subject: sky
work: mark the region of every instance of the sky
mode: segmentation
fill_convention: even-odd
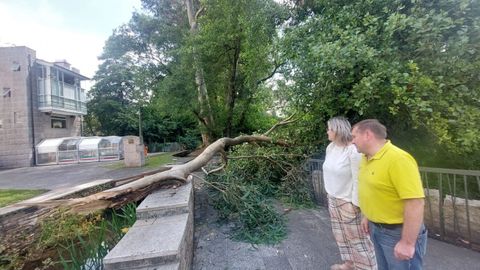
[[[133,11],[139,10],[141,5],[140,0],[0,0],[0,46],[26,46],[36,51],[37,58],[50,62],[65,59],[74,67],[79,69],[82,75],[92,78],[99,64],[97,57],[102,53],[105,42],[112,33],[114,29],[129,21]]]

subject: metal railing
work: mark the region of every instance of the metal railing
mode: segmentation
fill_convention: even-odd
[[[440,239],[468,246],[476,249],[480,249],[480,171],[472,170],[464,170],[437,168],[420,167],[420,171],[425,192],[426,198],[425,215],[425,222],[432,233]]]
[[[54,95],[39,95],[39,109],[46,108],[44,107],[49,107],[57,109],[62,109],[79,112],[85,114],[87,113],[86,103],[82,101],[76,100]]]
[[[425,192],[425,212],[424,217],[425,223],[429,229],[431,236],[450,242],[463,245],[476,250],[480,250],[480,171],[472,170],[462,170],[438,168],[421,167],[419,168]],[[323,160],[319,159],[309,159],[307,163],[307,168],[312,185],[315,200],[318,204],[327,206],[327,194],[324,188],[322,176],[322,168]]]

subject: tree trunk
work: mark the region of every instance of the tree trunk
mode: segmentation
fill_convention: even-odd
[[[226,107],[227,105],[227,118],[225,130],[224,129],[225,136],[230,137],[232,134],[233,118],[235,103],[237,92],[236,84],[238,72],[238,65],[240,57],[241,45],[241,41],[238,37],[235,42],[235,46],[232,59],[231,66],[231,71],[227,92]]]
[[[202,117],[202,121],[199,121],[200,125],[204,125],[205,127],[201,129],[203,146],[206,146],[210,144],[212,139],[212,131],[214,128],[214,122],[213,113],[208,96],[207,88],[205,82],[203,69],[197,55],[195,45],[193,45],[193,59],[195,71],[195,81],[197,88],[197,92],[200,111],[198,116]],[[185,0],[190,27],[190,31],[193,36],[197,34],[198,30],[197,17],[197,11],[195,11],[192,0]]]
[[[66,206],[70,211],[80,213],[91,213],[95,211],[107,208],[117,208],[131,201],[137,201],[143,198],[154,190],[162,186],[183,183],[186,181],[188,176],[193,172],[198,170],[204,166],[218,153],[222,152],[227,147],[245,143],[271,143],[282,146],[289,146],[286,142],[279,140],[273,140],[272,138],[262,135],[243,135],[233,138],[222,138],[209,145],[200,155],[188,163],[174,166],[169,170],[158,173],[118,187],[101,192],[82,198],[60,201],[56,201],[46,204],[56,204]]]

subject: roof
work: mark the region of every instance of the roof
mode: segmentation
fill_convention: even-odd
[[[97,149],[99,142],[104,138],[96,137],[90,137],[88,138],[83,138],[80,143],[78,147],[79,151],[80,150]]]
[[[36,59],[36,63],[40,64],[41,65],[54,67],[59,69],[76,77],[80,78],[80,80],[89,80],[91,79],[71,69],[69,69],[61,65],[43,60],[39,59]]]
[[[62,143],[65,138],[57,138],[53,139],[46,139],[41,142],[36,146],[37,150],[37,153],[42,154],[42,153],[46,153],[57,152],[58,148],[58,146]]]

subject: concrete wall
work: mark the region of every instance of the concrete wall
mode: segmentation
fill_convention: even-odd
[[[0,167],[15,167],[30,166],[32,163],[32,141],[30,112],[28,106],[30,95],[28,88],[29,79],[28,75],[29,67],[29,55],[32,63],[35,59],[35,51],[25,47],[13,47],[9,48],[0,48],[0,120],[2,123],[0,130]],[[10,88],[11,93],[10,97],[3,97],[4,88]],[[15,65],[19,65],[19,70],[12,70]]]
[[[43,139],[49,138],[70,137],[80,136],[81,130],[81,116],[66,116],[67,129],[51,128],[51,115],[35,110],[34,116],[35,124],[35,132],[36,136],[35,137],[36,143],[40,142]]]
[[[194,218],[194,195],[192,182],[191,181],[177,188],[162,189],[147,196],[144,200],[137,208],[137,220],[120,241],[107,255],[103,261],[105,270],[130,270],[134,269],[139,270],[150,270],[154,269],[161,270],[186,270],[191,269],[193,256]]]

